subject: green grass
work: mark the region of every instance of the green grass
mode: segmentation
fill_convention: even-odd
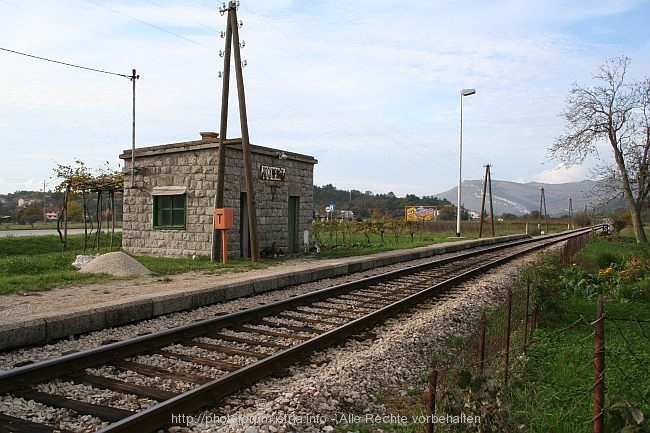
[[[29,224],[0,224],[0,231],[18,230],[49,229],[56,229],[56,222],[37,222],[33,225]],[[73,229],[83,229],[84,227],[83,222],[68,222],[68,228]],[[103,222],[102,229],[105,230],[106,222]],[[116,222],[116,227],[121,227],[121,223]],[[93,224],[97,224],[94,221]]]
[[[592,236],[592,238],[585,248],[578,254],[576,262],[583,267],[589,270],[604,268],[612,264],[619,264],[625,261],[630,261],[633,257],[644,258],[650,258],[650,247],[647,245],[641,245],[637,244],[633,237],[619,237],[614,240],[607,238],[603,238],[596,236]]]
[[[80,273],[72,266],[77,254],[92,255],[109,252],[107,235],[103,234],[100,240],[101,249],[97,250],[92,248],[92,239],[89,240],[89,247],[83,253],[83,235],[69,235],[67,251],[62,251],[62,245],[58,235],[4,237],[0,238],[0,294],[38,291],[78,284],[89,284],[119,278],[105,274],[90,274]],[[230,260],[226,266],[219,262],[211,262],[207,257],[188,258],[171,258],[136,256],[135,258],[156,275],[170,279],[166,276],[186,272],[198,272],[204,274],[218,274],[226,272],[244,272],[248,270],[265,268],[279,262],[276,260],[266,260],[256,263],[243,259]],[[118,250],[121,244],[121,233],[115,233],[113,251]]]
[[[72,235],[68,237],[68,248],[64,252],[58,235],[40,236],[0,237],[0,294],[38,291],[78,284],[88,284],[119,278],[105,274],[90,274],[80,273],[72,265],[77,254],[91,255],[109,252],[107,247],[108,241],[105,234],[100,240],[101,247],[98,251],[90,247],[83,253],[83,235]],[[260,269],[273,265],[278,260],[267,260],[256,263],[244,259],[232,260],[225,266],[220,262],[211,262],[207,257],[187,258],[170,258],[137,256],[135,258],[156,275],[170,279],[166,276],[186,272],[198,272],[204,274],[218,274],[226,272],[242,272],[252,269]],[[118,250],[121,243],[121,233],[115,233],[113,250]],[[92,245],[91,239],[88,245]]]
[[[66,251],[62,251],[62,245],[58,235],[48,235],[46,236],[32,236],[8,237],[0,238],[0,294],[44,290],[79,283],[87,284],[101,281],[111,277],[104,274],[81,274],[72,265],[77,254],[83,254],[83,235],[73,235],[68,237],[68,247]],[[121,234],[115,233],[114,244],[119,246],[121,241]],[[89,248],[85,254],[97,254],[96,250]],[[107,252],[107,248],[101,248],[99,252]],[[105,241],[105,235],[102,241],[102,246]]]
[[[277,260],[265,260],[260,262],[254,263],[249,259],[229,259],[228,263],[225,265],[220,262],[212,262],[208,257],[200,256],[194,259],[189,257],[173,258],[142,256],[134,256],[138,261],[155,274],[160,275],[170,275],[187,272],[197,272],[208,275],[213,274],[220,274],[226,272],[243,272],[254,269],[264,269],[280,261]]]
[[[576,255],[572,267],[557,270],[558,279],[546,282],[551,288],[542,292],[556,308],[542,310],[541,325],[535,332],[536,342],[529,347],[515,385],[509,388],[507,397],[512,409],[511,416],[512,425],[525,425],[525,432],[574,432],[591,431],[593,414],[594,352],[593,322],[596,316],[596,293],[605,293],[605,318],[641,319],[650,320],[650,274],[650,254],[648,246],[638,245],[628,232],[619,236],[593,236],[585,248]],[[630,406],[650,414],[650,323],[627,321],[605,320],[606,371],[605,375],[606,407],[628,407],[618,411],[611,409],[606,412],[607,431],[620,431],[624,423],[618,418],[622,414],[629,417],[632,413]],[[553,261],[546,261],[546,267],[552,266]],[[576,321],[579,325],[565,330]],[[629,432],[646,431],[630,428]]]
[[[537,342],[530,346],[526,356],[525,375],[508,391],[513,410],[511,415],[513,423],[525,425],[526,432],[574,432],[591,431],[593,411],[593,395],[592,386],[594,381],[593,358],[593,327],[589,324],[595,317],[595,303],[574,298],[566,303],[563,319],[552,326],[537,330],[535,334]],[[610,404],[618,399],[626,401],[646,413],[650,413],[650,373],[647,367],[650,363],[650,324],[646,324],[641,332],[637,323],[606,321],[605,329],[606,339],[606,404]],[[650,317],[650,303],[621,303],[616,300],[605,303],[606,315],[610,317]],[[565,332],[560,331],[583,316],[586,320],[579,325]]]

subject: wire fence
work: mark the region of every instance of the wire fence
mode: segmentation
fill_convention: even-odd
[[[532,409],[542,419],[545,431],[592,431],[596,433],[607,431],[619,431],[626,426],[630,432],[648,431],[648,416],[637,407],[650,403],[650,390],[636,384],[647,383],[650,378],[650,321],[637,317],[608,317],[601,294],[599,305],[594,304],[591,319],[582,316],[563,328],[550,331],[546,329],[536,331],[539,312],[531,298],[530,286],[509,293],[502,305],[490,311],[485,311],[475,327],[475,332],[466,339],[459,339],[454,349],[443,358],[433,361],[429,378],[427,410],[431,420],[436,420],[448,413],[459,414],[458,423],[442,425],[430,421],[424,431],[542,431],[531,425]],[[531,406],[518,408],[504,407],[505,395],[513,392],[527,375],[532,377],[536,386],[561,387],[562,393],[536,393],[536,401]],[[541,352],[555,362],[557,369],[546,371],[532,367],[528,361],[529,353]],[[606,401],[605,390],[610,382],[629,386],[609,389]],[[463,422],[480,419],[478,423]]]

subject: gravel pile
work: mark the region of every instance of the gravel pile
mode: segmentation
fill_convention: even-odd
[[[89,273],[106,273],[118,276],[147,276],[151,274],[149,270],[136,260],[130,256],[122,252],[112,252],[98,256],[80,268],[80,272]]]

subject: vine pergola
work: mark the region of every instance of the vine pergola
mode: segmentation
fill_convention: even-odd
[[[58,165],[54,170],[58,178],[65,179],[54,189],[64,193],[62,210],[57,220],[57,228],[62,244],[63,251],[67,249],[68,214],[68,205],[71,195],[78,195],[82,197],[84,232],[83,252],[87,250],[90,237],[94,235],[93,248],[99,249],[103,217],[106,216],[106,227],[111,230],[108,239],[108,246],[112,251],[115,229],[115,193],[123,192],[124,174],[120,171],[108,168],[100,169],[96,175],[80,160],[75,160],[75,166]],[[88,200],[92,193],[96,193],[96,226],[93,225],[88,205]],[[104,210],[102,204],[102,198],[106,194],[108,198],[108,208]]]

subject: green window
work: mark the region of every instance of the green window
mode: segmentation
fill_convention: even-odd
[[[153,196],[153,227],[160,229],[184,229],[186,225],[186,194],[181,194],[177,195],[157,195]]]

